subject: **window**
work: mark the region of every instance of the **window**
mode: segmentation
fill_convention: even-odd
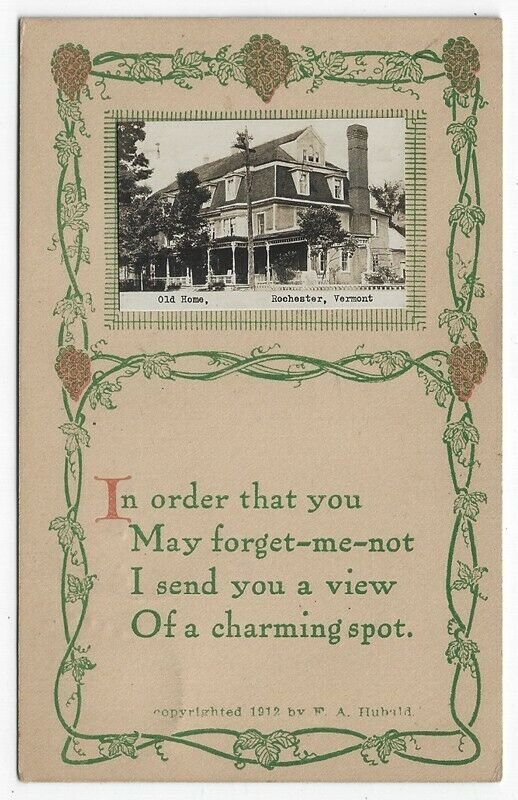
[[[210,239],[212,240],[216,238],[216,222],[212,221],[208,223],[209,235]]]
[[[378,236],[379,228],[379,221],[377,218],[373,217],[371,219],[371,234],[376,237]]]
[[[307,161],[313,163],[319,163],[320,159],[318,150],[317,152],[312,145],[307,149],[303,149],[303,162]]]
[[[212,202],[214,196],[215,188],[214,186],[203,187],[208,190],[209,194],[209,195],[208,199],[203,202],[202,207],[203,208],[208,208],[211,206]]]
[[[223,236],[229,237],[233,235],[234,231],[234,226],[235,218],[229,218],[231,217],[223,219]]]
[[[317,274],[321,274],[325,273],[327,264],[327,255],[323,250],[318,252],[312,252],[311,256],[312,268]]]
[[[225,183],[225,197],[226,201],[233,200],[236,198],[239,186],[239,177],[234,175],[226,178]]]
[[[350,251],[346,248],[341,248],[341,271],[346,273],[350,273]]]
[[[343,199],[343,183],[342,179],[338,178],[334,178],[334,198],[337,199]]]
[[[321,273],[325,273],[327,264],[327,253],[323,251],[322,250],[319,254],[318,262],[319,264],[319,270]]]
[[[256,230],[257,234],[264,234],[265,232],[265,214],[263,213],[258,213],[256,217]]]
[[[299,193],[305,195],[309,195],[309,172],[301,172],[299,178]]]

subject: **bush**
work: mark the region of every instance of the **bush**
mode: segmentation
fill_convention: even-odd
[[[393,269],[387,266],[378,266],[374,272],[366,273],[365,277],[367,284],[380,285],[404,285],[405,282],[404,278],[399,277]]]
[[[291,250],[284,253],[281,253],[275,256],[272,263],[272,269],[278,282],[283,284],[291,282],[295,277],[297,270],[293,268],[293,265],[298,263],[298,255],[296,251]]]

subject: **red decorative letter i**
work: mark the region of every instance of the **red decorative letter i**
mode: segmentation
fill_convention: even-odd
[[[108,495],[108,507],[107,514],[103,517],[96,518],[95,522],[98,522],[102,520],[122,520],[131,522],[131,519],[127,517],[122,517],[118,515],[117,508],[117,486],[120,481],[129,480],[132,476],[128,476],[116,478],[109,478],[94,476],[95,480],[105,481],[107,485]]]

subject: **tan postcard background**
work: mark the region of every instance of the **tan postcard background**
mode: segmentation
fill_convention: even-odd
[[[22,780],[138,781],[481,781],[498,780],[501,773],[500,607],[500,440],[501,88],[499,20],[298,20],[58,20],[24,20],[21,33],[20,518],[19,770]],[[391,755],[387,764],[368,765],[358,752],[272,771],[253,763],[236,770],[232,759],[174,742],[162,744],[165,761],[149,746],[134,759],[122,755],[93,765],[66,765],[60,756],[67,736],[54,709],[54,683],[65,648],[60,596],[62,552],[48,523],[63,509],[63,405],[55,367],[59,319],[51,313],[68,288],[58,250],[52,250],[59,169],[52,146],[61,127],[50,66],[53,51],[64,42],[80,43],[93,55],[104,51],[169,53],[181,48],[214,52],[229,42],[237,49],[255,33],[269,33],[297,52],[303,43],[320,50],[441,50],[448,38],[466,35],[480,51],[482,93],[489,104],[479,114],[477,152],[481,191],[486,220],[482,230],[479,272],[486,294],[474,304],[479,336],[488,357],[488,369],[471,402],[480,436],[472,487],[488,494],[476,525],[479,564],[486,566],[472,636],[477,645],[483,697],[474,731],[482,746],[479,758],[463,766],[422,764]],[[90,574],[96,575],[79,641],[96,665],[83,678],[81,732],[169,734],[196,728],[256,729],[263,734],[309,728],[350,728],[372,738],[393,730],[455,730],[449,705],[454,666],[446,661],[449,612],[444,586],[454,499],[442,435],[446,418],[413,370],[394,381],[360,384],[327,374],[296,386],[235,373],[214,382],[130,378],[115,398],[117,410],[88,410],[89,448],[85,450],[80,519],[85,530]],[[366,353],[403,350],[415,355],[452,346],[437,316],[451,305],[447,271],[448,215],[459,190],[446,129],[452,118],[441,96],[447,80],[420,84],[419,96],[327,81],[312,95],[304,82],[278,88],[267,106],[250,87],[205,80],[186,90],[171,84],[108,82],[108,101],[90,78],[91,99],[80,103],[89,137],[80,136],[82,180],[87,191],[90,259],[80,270],[81,289],[92,294],[94,311],[87,316],[91,343],[105,338],[107,352],[121,354],[218,350],[245,355],[260,347],[334,361],[362,346]],[[235,110],[422,109],[427,112],[427,191],[426,328],[418,331],[232,330],[107,330],[103,321],[105,263],[103,112],[112,109],[231,111]],[[131,552],[132,536],[125,522],[94,522],[106,512],[106,486],[93,476],[133,476],[123,490],[137,496],[140,508],[124,513],[146,530],[163,521],[167,536],[210,536],[220,521],[227,536],[362,537],[415,536],[414,553],[381,554],[278,553],[257,561],[248,553],[214,554],[203,548],[188,558],[169,553]],[[209,632],[230,607],[236,621],[300,621],[303,610],[313,622],[406,621],[413,638],[377,640],[365,647],[345,637],[335,646],[322,639],[214,639]],[[308,514],[302,504],[293,511],[242,511],[233,503],[224,511],[152,510],[148,501],[154,494],[185,493],[195,479],[203,492],[237,495],[258,480],[265,494],[360,494],[363,509]],[[178,622],[195,621],[203,631],[199,638],[135,638],[129,624],[138,608],[178,609]],[[323,584],[352,578],[398,580],[388,597],[330,595]],[[205,580],[216,565],[218,595],[154,597],[157,580]],[[229,598],[228,582],[234,580],[284,580],[286,595]],[[301,740],[301,750],[325,754],[359,742],[339,734],[314,733]],[[210,707],[241,708],[241,717],[172,719],[164,710]],[[131,565],[145,566],[146,596],[131,597]],[[225,734],[209,740],[206,734],[196,739],[231,754],[234,740]],[[366,716],[360,709],[411,709],[411,716]],[[294,588],[303,578],[315,585],[312,596],[299,597]],[[280,708],[277,716],[252,716],[251,708]],[[460,677],[470,699],[469,668]],[[283,749],[280,760],[294,757]]]

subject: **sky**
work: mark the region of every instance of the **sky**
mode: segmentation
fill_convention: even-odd
[[[163,188],[175,180],[177,172],[192,169],[202,164],[207,159],[211,161],[236,152],[232,147],[237,131],[247,126],[250,134],[254,137],[253,144],[257,145],[311,125],[326,143],[326,160],[348,169],[346,129],[349,124],[360,123],[367,127],[369,134],[369,184],[378,185],[385,181],[404,180],[404,139],[405,119],[393,119],[359,119],[273,120],[190,121],[146,122],[146,138],[140,147],[147,157],[154,172],[148,182],[153,191]]]

